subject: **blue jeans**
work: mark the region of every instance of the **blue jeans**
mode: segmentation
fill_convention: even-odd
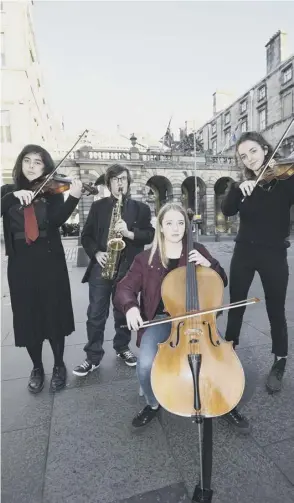
[[[171,323],[165,323],[158,326],[154,326],[146,329],[141,340],[140,348],[140,352],[137,364],[137,374],[140,385],[145,397],[147,404],[153,407],[157,407],[158,403],[153,393],[151,385],[151,371],[153,362],[157,352],[157,345],[166,341],[170,335],[171,327]]]

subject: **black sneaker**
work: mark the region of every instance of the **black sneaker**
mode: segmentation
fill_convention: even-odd
[[[282,384],[282,380],[285,370],[286,362],[286,358],[281,358],[278,360],[275,356],[275,360],[267,379],[266,383],[266,387],[269,393],[273,393],[278,392],[281,390]]]
[[[54,366],[50,386],[50,391],[53,392],[59,391],[65,387],[66,383],[66,377],[67,373],[66,368],[63,364],[62,366]]]
[[[88,373],[93,371],[97,369],[100,365],[100,363],[96,365],[95,365],[86,359],[83,363],[73,369],[73,374],[79,376],[84,376],[88,375]]]
[[[131,350],[130,351],[129,349],[117,354],[117,356],[123,359],[126,365],[131,366],[136,366],[137,364],[137,357],[133,354]]]
[[[234,427],[235,431],[245,435],[250,433],[250,426],[248,420],[244,416],[240,414],[236,407],[227,414],[221,417],[221,418]]]
[[[138,413],[135,417],[132,422],[132,426],[136,428],[139,428],[145,426],[152,421],[153,417],[154,419],[158,413],[160,409],[159,405],[157,409],[152,409],[150,405],[148,405]]]
[[[42,368],[34,368],[31,373],[30,378],[28,384],[28,390],[32,393],[36,393],[34,394],[41,392],[44,386],[44,369]]]

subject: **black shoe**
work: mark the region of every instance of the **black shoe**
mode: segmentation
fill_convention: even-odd
[[[137,357],[133,354],[131,350],[129,350],[129,349],[117,354],[117,356],[123,359],[127,366],[136,366],[137,364]]]
[[[281,358],[278,360],[275,356],[275,360],[267,379],[266,386],[267,389],[269,393],[273,393],[278,392],[281,390],[282,384],[282,380],[285,370],[286,362],[286,358]]]
[[[34,368],[31,373],[28,385],[28,388],[31,393],[37,393],[41,392],[44,386],[44,369],[42,368]]]
[[[237,408],[234,408],[227,414],[223,416],[221,418],[234,427],[235,431],[236,431],[242,434],[249,434],[250,432],[250,426],[248,420],[242,415],[238,412]]]
[[[67,371],[66,373],[66,368],[63,364],[62,366],[54,366],[53,371],[52,377],[50,385],[50,391],[55,392],[60,390],[64,388],[66,384],[66,377]]]
[[[135,417],[132,422],[132,426],[136,428],[142,427],[147,425],[154,418],[155,418],[159,411],[160,408],[159,405],[157,409],[152,409],[150,405],[148,405],[138,413]]]
[[[74,368],[73,373],[74,375],[81,376],[86,376],[91,372],[99,368],[100,364],[95,365],[88,360],[86,359],[83,363],[78,366]]]

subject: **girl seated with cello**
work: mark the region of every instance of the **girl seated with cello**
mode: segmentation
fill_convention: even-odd
[[[43,180],[43,175],[48,175],[56,169],[53,160],[48,152],[39,145],[27,145],[18,156],[13,172],[14,184],[7,184],[1,187],[1,213],[3,220],[5,247],[8,258],[8,278],[13,316],[15,346],[26,347],[33,364],[33,368],[28,385],[30,393],[39,393],[44,387],[44,370],[42,360],[43,341],[48,338],[54,357],[54,365],[50,389],[54,392],[64,388],[66,381],[66,370],[63,359],[65,337],[72,333],[75,329],[68,272],[60,235],[59,228],[69,217],[77,206],[82,193],[82,184],[80,180],[73,180],[66,202],[61,193],[54,194],[44,193],[41,198],[34,199],[34,193],[37,189],[37,179]]]
[[[230,268],[230,303],[246,298],[256,272],[259,272],[265,296],[266,307],[271,328],[272,350],[274,361],[266,381],[266,387],[269,393],[280,392],[288,351],[288,341],[287,324],[285,314],[285,304],[289,273],[287,258],[287,248],[291,245],[287,239],[290,233],[290,209],[294,202],[294,163],[272,160],[274,152],[270,144],[258,132],[245,132],[239,138],[236,145],[236,155],[244,170],[246,180],[239,184],[233,182],[222,204],[222,212],[227,216],[240,215],[240,224]],[[244,314],[246,307],[229,310],[225,337],[227,341],[234,341],[234,346],[238,344]],[[265,171],[263,178],[261,175],[268,162],[269,166]]]
[[[161,286],[164,279],[169,272],[176,268],[187,264],[187,236],[188,220],[186,212],[180,204],[168,203],[160,209],[156,224],[155,237],[151,249],[141,252],[134,260],[129,272],[118,284],[114,300],[115,305],[125,314],[129,329],[138,331],[137,344],[140,350],[137,366],[137,373],[139,382],[147,403],[146,407],[138,413],[132,422],[133,428],[141,428],[148,424],[158,413],[159,405],[154,395],[151,384],[151,368],[157,352],[157,345],[166,341],[170,335],[171,327],[170,322],[150,327],[145,330],[140,329],[144,319],[151,320],[165,315],[164,305],[161,296]],[[212,257],[204,246],[197,242],[189,255],[189,261],[204,267],[210,267],[216,271],[222,279],[225,286],[227,285],[227,276],[217,260]],[[248,429],[247,420],[234,409],[230,413],[224,416],[229,422],[240,429]],[[139,308],[138,298],[139,292],[141,295]]]

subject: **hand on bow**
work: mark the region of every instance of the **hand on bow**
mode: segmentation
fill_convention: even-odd
[[[127,325],[129,329],[129,330],[133,330],[136,331],[142,326],[143,322],[142,318],[139,311],[138,307],[132,307],[127,311],[126,316]]]
[[[189,253],[189,262],[194,262],[196,266],[197,265],[200,265],[206,267],[211,267],[211,263],[199,252],[196,250],[191,250]]]

